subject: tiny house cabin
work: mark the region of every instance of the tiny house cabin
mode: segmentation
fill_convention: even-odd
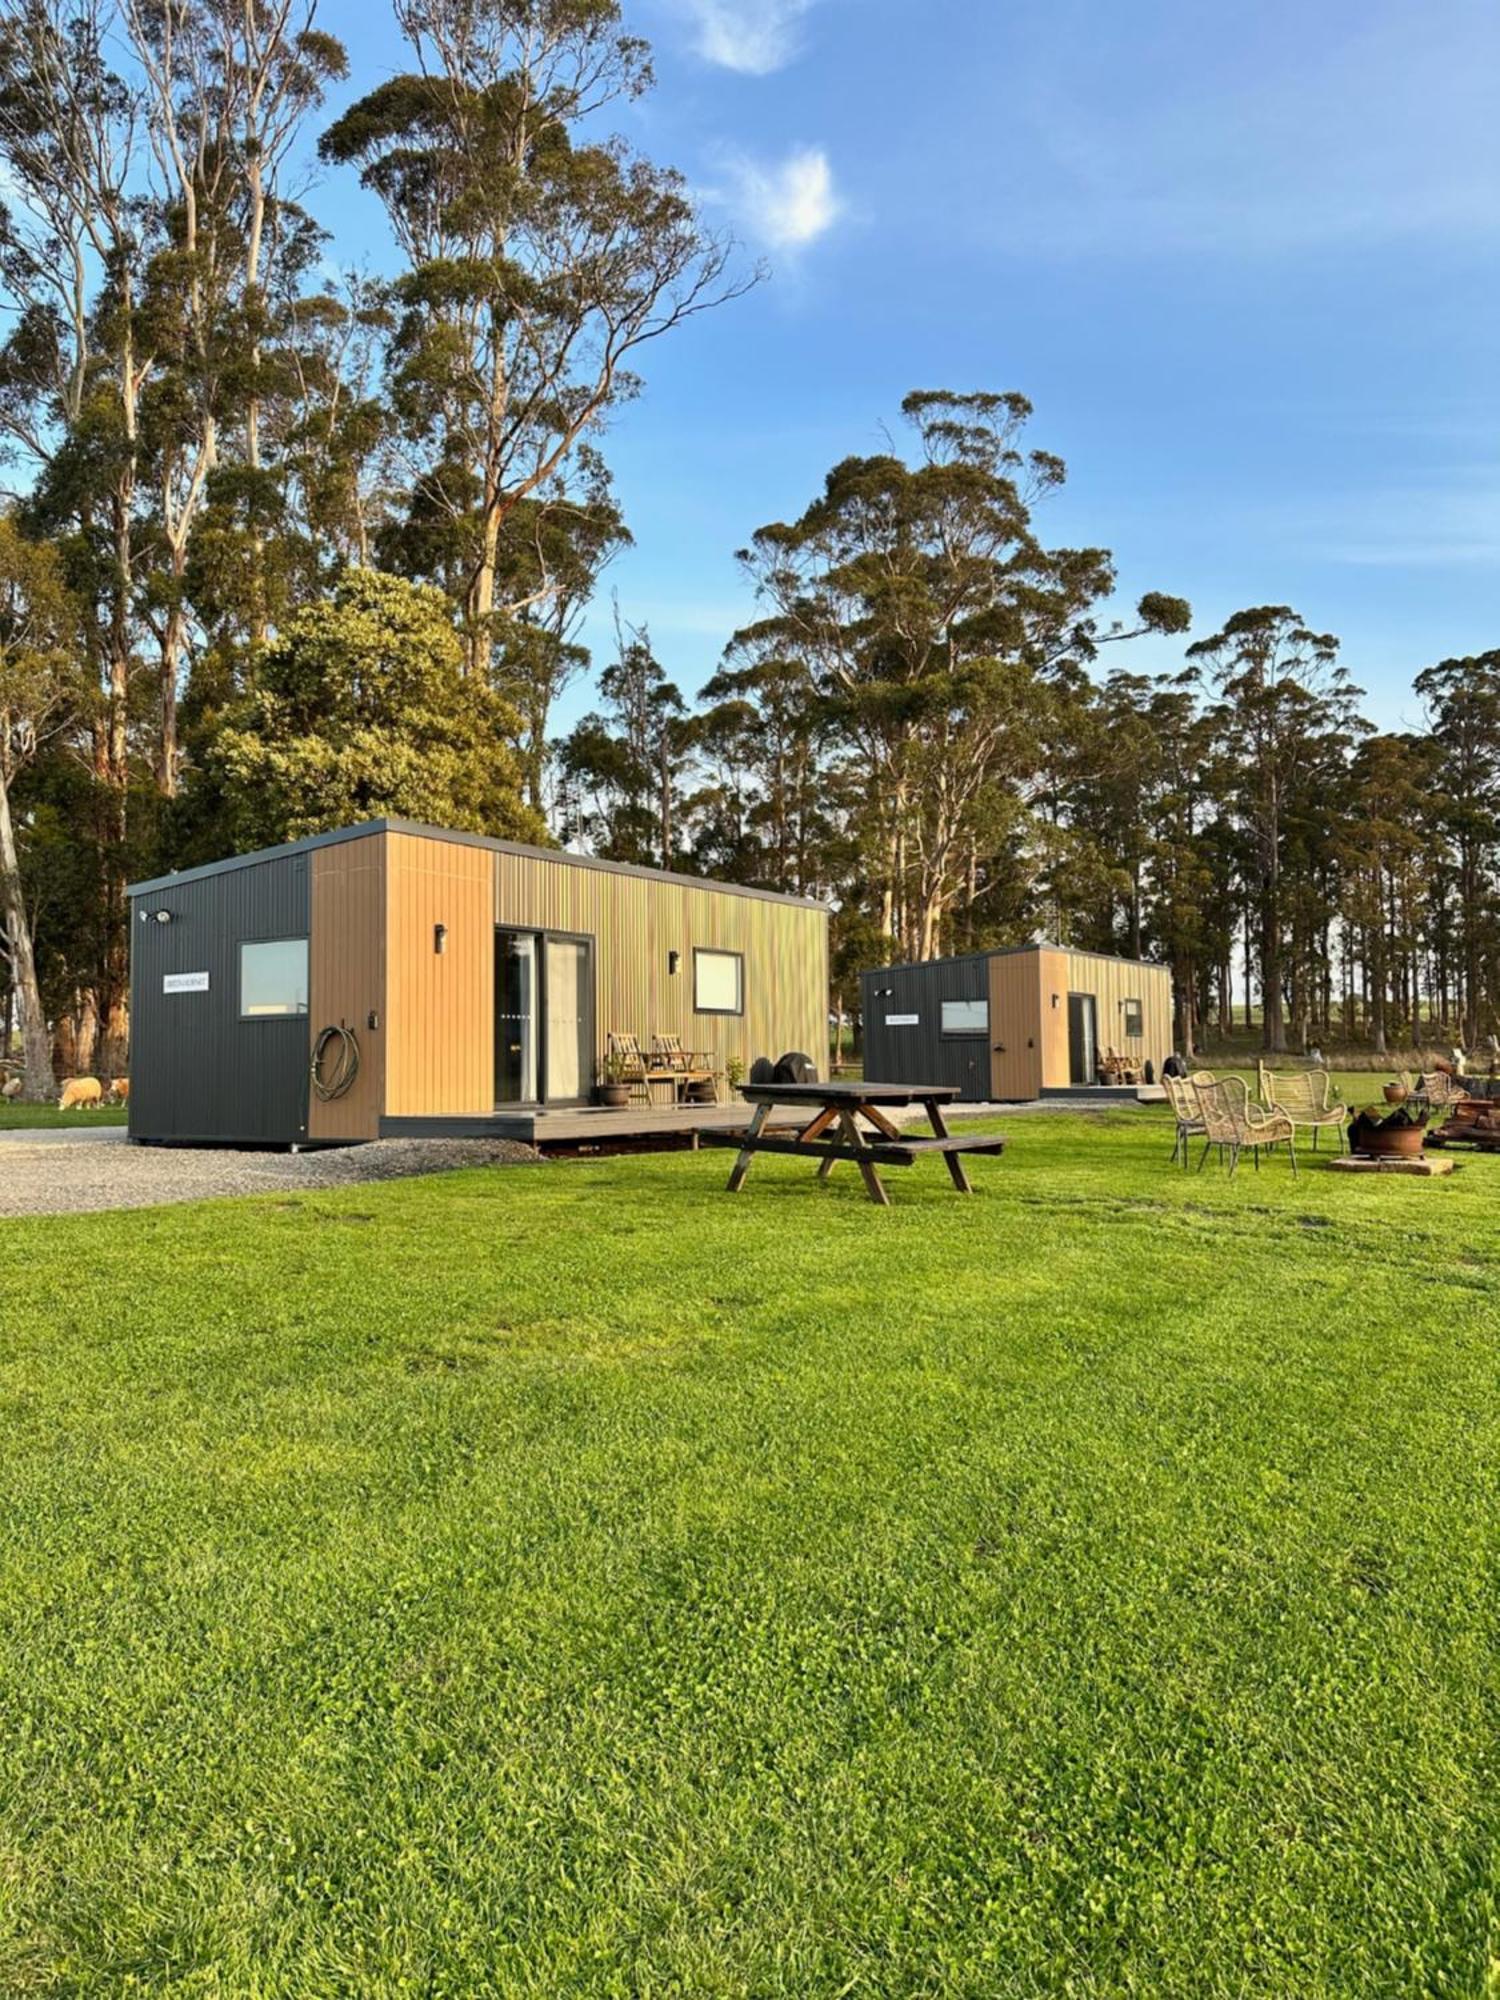
[[[589,1104],[612,1034],[674,1037],[721,1077],[729,1063],[801,1050],[822,1066],[827,1038],[828,918],[822,906],[780,895],[384,819],[140,883],[132,887],[132,1137],[148,1142],[295,1145],[426,1135],[535,1137],[538,1120]],[[337,1077],[339,1092],[324,1096],[312,1078],[313,1051],[328,1030],[337,1031],[318,1083]]]
[[[1022,1101],[1095,1089],[1101,1082],[1101,1059],[1113,1053],[1142,1069],[1149,1060],[1158,1072],[1172,1045],[1171,981],[1166,967],[1035,943],[1018,948],[886,968],[862,974],[865,1076],[872,1081],[950,1083],[969,1101]]]

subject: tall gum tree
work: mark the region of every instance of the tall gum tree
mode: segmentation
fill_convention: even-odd
[[[1064,482],[1064,466],[1053,454],[1021,448],[1031,405],[1021,394],[917,392],[901,406],[917,442],[912,464],[893,453],[845,460],[829,473],[822,493],[795,522],[763,526],[741,558],[769,615],[737,639],[804,660],[833,722],[865,769],[870,867],[880,880],[880,929],[895,946],[917,960],[937,955],[947,914],[970,890],[976,823],[996,818],[997,792],[1023,790],[1038,764],[1038,741],[1060,692],[1079,680],[1104,643],[1146,633],[1185,631],[1190,617],[1184,601],[1152,593],[1141,600],[1135,626],[1101,622],[1097,609],[1115,586],[1112,562],[1100,549],[1048,549],[1034,532],[1033,509]]]
[[[394,285],[397,320],[390,355],[391,404],[406,445],[413,509],[447,519],[453,530],[451,562],[442,580],[462,618],[470,673],[486,673],[502,619],[548,599],[559,585],[552,575],[528,576],[521,597],[505,600],[499,589],[506,524],[525,502],[566,494],[565,475],[577,448],[639,385],[630,365],[644,347],[745,288],[729,271],[730,246],[702,229],[681,176],[633,154],[621,139],[597,136],[608,109],[645,93],[652,81],[646,45],[621,30],[618,0],[397,0],[396,15],[414,66],[370,92],[339,118],[320,143],[325,160],[359,165],[362,183],[382,200],[408,269]]]
[[[26,540],[10,516],[0,516],[0,946],[17,1004],[22,1045],[22,1090],[27,1101],[41,1102],[52,1093],[51,1041],[38,978],[33,932],[23,883],[19,838],[12,801],[15,778],[49,736],[69,723],[83,691],[77,613],[55,550]]]
[[[1188,659],[1208,671],[1217,689],[1217,736],[1227,761],[1231,809],[1242,838],[1262,1002],[1262,1041],[1266,1052],[1286,1053],[1288,944],[1292,912],[1289,891],[1299,877],[1288,874],[1289,851],[1301,817],[1316,816],[1356,734],[1362,730],[1353,706],[1359,691],[1338,663],[1338,638],[1313,631],[1290,606],[1260,606],[1236,612],[1219,631],[1188,648]]]
[[[91,723],[97,847],[101,857],[101,946],[89,1003],[102,1039],[99,1062],[109,1074],[123,1066],[128,1035],[128,945],[125,890],[131,682],[135,659],[135,601],[140,569],[137,514],[141,461],[141,401],[154,362],[140,308],[151,225],[134,188],[143,140],[144,108],[140,88],[114,65],[114,17],[106,0],[23,0],[0,11],[0,151],[12,188],[0,216],[0,284],[11,327],[0,354],[0,438],[34,479],[28,510],[44,533],[69,535],[74,576],[89,600],[86,642],[100,690]]]

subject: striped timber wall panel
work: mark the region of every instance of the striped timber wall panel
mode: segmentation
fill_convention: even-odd
[[[828,919],[823,910],[578,865],[567,860],[494,853],[494,924],[588,935],[594,939],[598,1053],[603,1056],[610,1030],[636,1033],[646,1048],[653,1033],[677,1033],[686,1047],[713,1052],[720,1067],[733,1055],[745,1062],[801,1049],[824,1074],[828,1061]],[[693,947],[733,950],[744,956],[744,1014],[740,1018],[694,1012]],[[675,975],[668,969],[671,951],[681,954]]]
[[[392,832],[386,834],[386,1039],[385,1116],[491,1115],[494,1108],[494,991],[493,852],[477,846]],[[447,928],[444,951],[435,949],[437,925]]]
[[[373,835],[311,852],[310,1029],[312,1039],[327,1025],[343,1025],[355,1031],[361,1050],[360,1072],[351,1091],[341,1099],[326,1103],[312,1094],[309,1106],[309,1138],[355,1140],[376,1138],[385,1089],[386,1007],[386,836]],[[367,1025],[372,1011],[380,1024],[373,1030]]]
[[[1040,953],[1044,1058],[1042,1082],[1046,1087],[1067,1087],[1070,1074],[1066,996],[1070,993],[1092,993],[1096,998],[1099,1049],[1153,1062],[1158,1072],[1172,1045],[1170,972],[1164,967],[1056,949]],[[1138,1037],[1126,1037],[1124,1003],[1127,998],[1141,1001],[1144,1032]],[[1052,1009],[1049,998],[1054,991],[1061,996],[1059,1007]]]

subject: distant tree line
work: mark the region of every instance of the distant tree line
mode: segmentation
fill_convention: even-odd
[[[607,136],[610,109],[651,87],[650,58],[611,0],[394,0],[408,65],[328,124],[324,96],[348,65],[303,0],[0,0],[0,429],[13,495],[0,520],[0,1030],[20,1044],[28,1094],[44,1095],[56,1070],[121,1070],[128,1046],[128,879],[385,811],[828,899],[836,912],[836,988],[849,1005],[859,966],[1045,936],[1170,963],[1184,1047],[1257,1011],[1267,1047],[1488,1032],[1500,1001],[1500,653],[1431,667],[1416,680],[1428,726],[1417,736],[1378,735],[1362,720],[1335,642],[1283,606],[1248,609],[1154,674],[1107,667],[1117,645],[1163,647],[1189,630],[1188,605],[1156,592],[1116,623],[1109,552],[1048,546],[1039,519],[1065,468],[1027,443],[1024,397],[926,392],[907,398],[908,448],[841,462],[797,519],[757,529],[741,556],[759,611],[690,700],[623,613],[592,711],[558,741],[557,702],[592,669],[578,631],[612,558],[629,540],[604,454],[610,414],[636,392],[642,354],[755,279],[696,215],[681,178]],[[333,276],[305,168],[316,151],[329,175],[355,172],[385,214],[389,277]]]

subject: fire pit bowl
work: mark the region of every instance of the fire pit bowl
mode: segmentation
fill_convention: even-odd
[[[1421,1126],[1383,1127],[1365,1131],[1358,1144],[1357,1151],[1367,1157],[1380,1158],[1416,1158],[1422,1155],[1426,1134]]]
[[[1350,1119],[1348,1138],[1351,1154],[1377,1159],[1417,1159],[1422,1157],[1431,1109],[1418,1099],[1407,1099],[1383,1115],[1381,1106],[1372,1106],[1360,1111]]]

